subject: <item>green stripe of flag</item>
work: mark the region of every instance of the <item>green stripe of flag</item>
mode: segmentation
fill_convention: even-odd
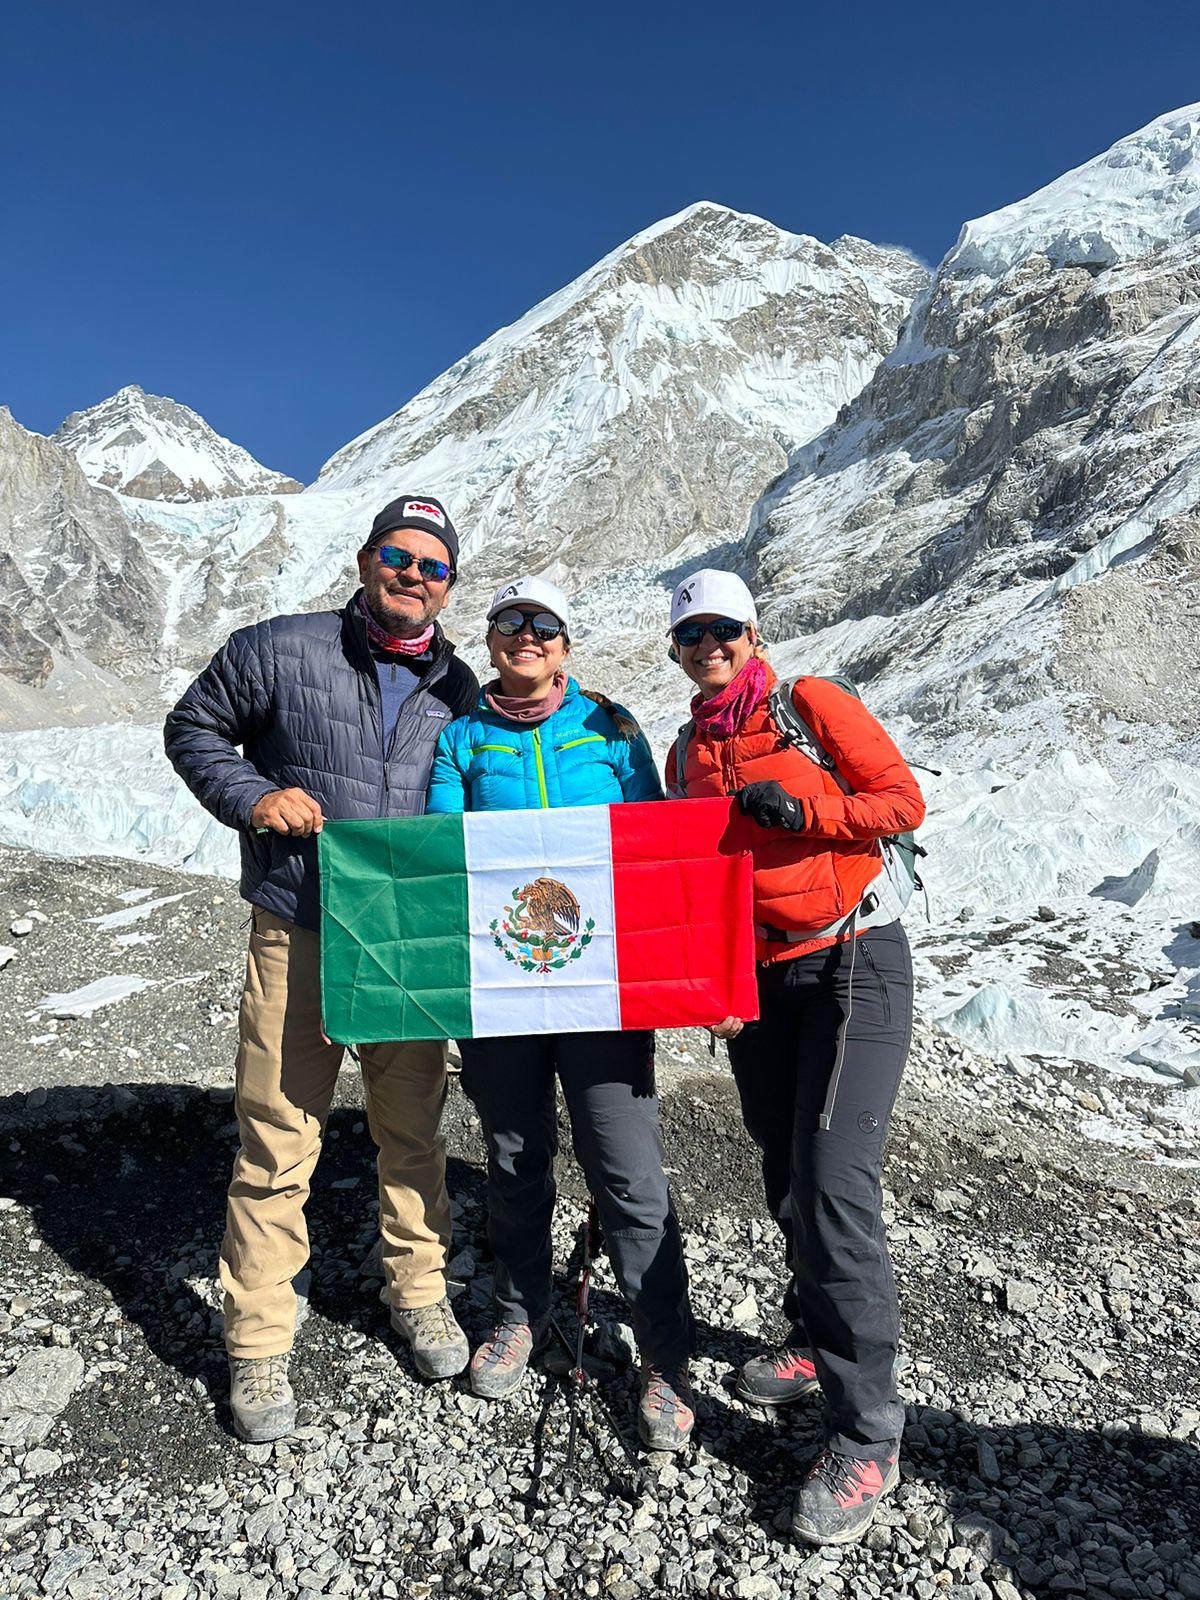
[[[337,1043],[370,1043],[408,1038],[471,1037],[467,880],[462,815],[448,814],[405,819],[328,822],[319,836],[323,1018],[325,1033]]]

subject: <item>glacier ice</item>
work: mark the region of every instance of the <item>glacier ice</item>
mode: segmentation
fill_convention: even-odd
[[[965,224],[942,266],[946,271],[1001,276],[1032,254],[1043,255],[1057,265],[1107,265],[1142,257],[1153,251],[1182,242],[1200,231],[1200,103],[1169,112],[1022,200]]]

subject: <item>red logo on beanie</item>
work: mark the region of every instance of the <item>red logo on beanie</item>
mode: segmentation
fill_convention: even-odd
[[[446,519],[445,514],[440,507],[429,503],[412,500],[408,500],[405,505],[405,515],[413,514],[425,517],[444,527]]]

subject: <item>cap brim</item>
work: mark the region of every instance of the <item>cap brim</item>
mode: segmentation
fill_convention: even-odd
[[[704,615],[730,615],[730,613],[713,613],[710,607],[702,606],[692,608],[673,620],[666,631],[669,638],[672,634],[675,628],[696,617]],[[757,619],[755,615],[742,618],[732,618],[757,628]]]
[[[508,609],[524,606],[536,606],[537,611],[547,613],[555,618],[564,628],[569,630],[569,620],[565,618],[554,608],[547,604],[517,597],[506,601],[492,608],[486,615],[486,621],[490,622],[501,612]]]

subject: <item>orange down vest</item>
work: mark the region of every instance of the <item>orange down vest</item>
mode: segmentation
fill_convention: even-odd
[[[790,932],[821,929],[852,912],[883,865],[876,839],[918,827],[926,810],[918,783],[892,740],[862,702],[833,683],[817,677],[800,677],[792,688],[795,706],[851,788],[844,793],[833,776],[784,740],[770,714],[769,695],[777,680],[768,666],[765,693],[736,734],[721,740],[694,728],[686,750],[682,787],[687,798],[732,795],[750,783],[774,779],[803,803],[807,827],[803,833],[762,826],[739,814],[734,825],[753,857],[755,923]],[[757,938],[755,952],[760,963],[788,960],[848,937],[848,933],[789,943]],[[668,793],[676,786],[676,751],[673,745],[665,764]]]

